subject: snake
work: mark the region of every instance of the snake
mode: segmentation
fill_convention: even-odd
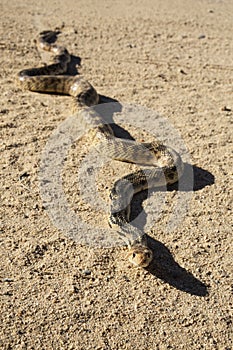
[[[57,35],[61,33],[51,30],[47,30],[40,33],[37,38],[36,42],[39,49],[47,51],[52,54],[52,63],[41,67],[21,70],[17,75],[17,84],[21,89],[36,92],[65,94],[71,96],[73,101],[72,109],[85,125],[91,126],[92,130],[92,141],[100,145],[101,152],[106,153],[112,159],[135,164],[144,165],[140,169],[132,173],[126,175],[115,181],[110,191],[110,208],[108,217],[108,221],[111,228],[115,230],[128,247],[126,256],[132,265],[144,268],[150,265],[153,259],[153,251],[148,245],[148,236],[144,231],[132,225],[130,219],[131,204],[133,196],[137,193],[150,188],[170,185],[178,181],[182,175],[184,166],[182,159],[178,152],[157,140],[150,142],[139,142],[132,140],[122,139],[115,136],[111,127],[94,109],[89,107],[97,105],[100,101],[99,95],[94,87],[82,76],[78,74],[72,76],[67,73],[68,67],[71,61],[71,56],[66,47],[57,45]]]

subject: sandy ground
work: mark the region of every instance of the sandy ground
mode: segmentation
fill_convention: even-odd
[[[2,216],[1,237],[1,278],[0,349],[7,349],[184,349],[232,349],[232,229],[230,219],[232,193],[231,188],[232,113],[233,107],[232,90],[233,56],[232,37],[233,1],[148,0],[142,1],[58,1],[1,0],[1,62],[1,186],[2,190],[1,209]],[[70,97],[46,95],[21,91],[15,84],[15,77],[18,71],[26,67],[38,66],[49,57],[36,49],[34,39],[39,31],[55,28],[62,30],[58,41],[65,44],[78,63],[77,57],[81,58],[80,72],[95,86],[100,94],[123,103],[139,104],[159,113],[172,123],[182,136],[191,156],[190,162],[194,167],[194,191],[189,190],[191,197],[188,210],[179,224],[168,234],[163,228],[179,193],[175,188],[168,192],[162,214],[149,228],[150,244],[154,251],[154,261],[148,269],[131,268],[125,259],[125,248],[121,246],[107,248],[80,243],[79,239],[73,240],[53,224],[41,198],[38,174],[43,150],[52,132],[68,117]],[[107,228],[107,213],[100,212],[92,206],[81,202],[78,190],[76,171],[87,151],[89,139],[85,138],[72,146],[63,168],[64,188],[71,207],[92,225],[92,234],[100,226]],[[121,175],[122,165],[114,168],[100,169],[98,187],[104,198],[104,190],[112,180],[112,174]],[[141,201],[136,199],[134,211],[142,211],[147,201],[145,194]]]

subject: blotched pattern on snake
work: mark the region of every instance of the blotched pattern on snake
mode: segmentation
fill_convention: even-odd
[[[127,254],[130,262],[137,266],[144,267],[148,266],[153,258],[153,254],[147,243],[147,235],[143,232],[130,224],[130,203],[134,194],[148,188],[152,187],[168,185],[177,182],[183,171],[183,163],[178,153],[171,148],[164,145],[157,141],[150,143],[140,143],[130,140],[126,140],[115,137],[110,125],[106,124],[98,113],[89,107],[98,104],[99,100],[98,94],[94,88],[89,82],[79,75],[73,76],[65,75],[71,58],[69,53],[65,47],[56,45],[53,39],[56,38],[57,32],[51,31],[44,31],[38,36],[37,44],[40,49],[48,51],[54,55],[52,64],[43,67],[26,69],[18,73],[17,81],[21,88],[32,91],[68,94],[73,97],[73,110],[83,123],[93,126],[92,132],[93,140],[96,144],[101,144],[100,150],[106,153],[113,159],[125,162],[140,164],[147,167],[125,176],[116,181],[110,192],[111,206],[110,205],[109,223],[112,228],[116,229],[123,240],[127,243],[129,250]]]

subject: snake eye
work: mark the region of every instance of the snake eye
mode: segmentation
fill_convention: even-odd
[[[134,259],[136,257],[136,253],[133,253],[132,256]]]

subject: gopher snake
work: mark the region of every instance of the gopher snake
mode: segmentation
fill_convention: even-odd
[[[147,244],[147,237],[145,233],[130,224],[130,203],[134,194],[150,187],[167,185],[176,182],[182,174],[183,170],[183,163],[178,153],[172,149],[156,141],[151,143],[138,143],[134,141],[121,139],[115,137],[111,128],[96,112],[87,107],[95,105],[99,103],[99,97],[96,91],[90,83],[78,75],[75,76],[61,75],[67,72],[67,68],[70,61],[70,55],[65,47],[53,43],[53,38],[56,38],[57,32],[49,31],[43,31],[39,36],[37,43],[39,48],[50,52],[54,54],[53,63],[44,67],[27,69],[19,72],[17,80],[20,87],[29,91],[60,93],[71,95],[73,98],[73,107],[78,116],[83,122],[93,126],[93,140],[98,141],[101,145],[102,152],[107,153],[112,159],[150,166],[142,170],[139,170],[116,181],[110,193],[111,205],[109,219],[110,226],[116,229],[123,240],[127,243],[129,250],[127,255],[130,262],[137,266],[145,267],[149,265],[153,257],[152,251]]]

